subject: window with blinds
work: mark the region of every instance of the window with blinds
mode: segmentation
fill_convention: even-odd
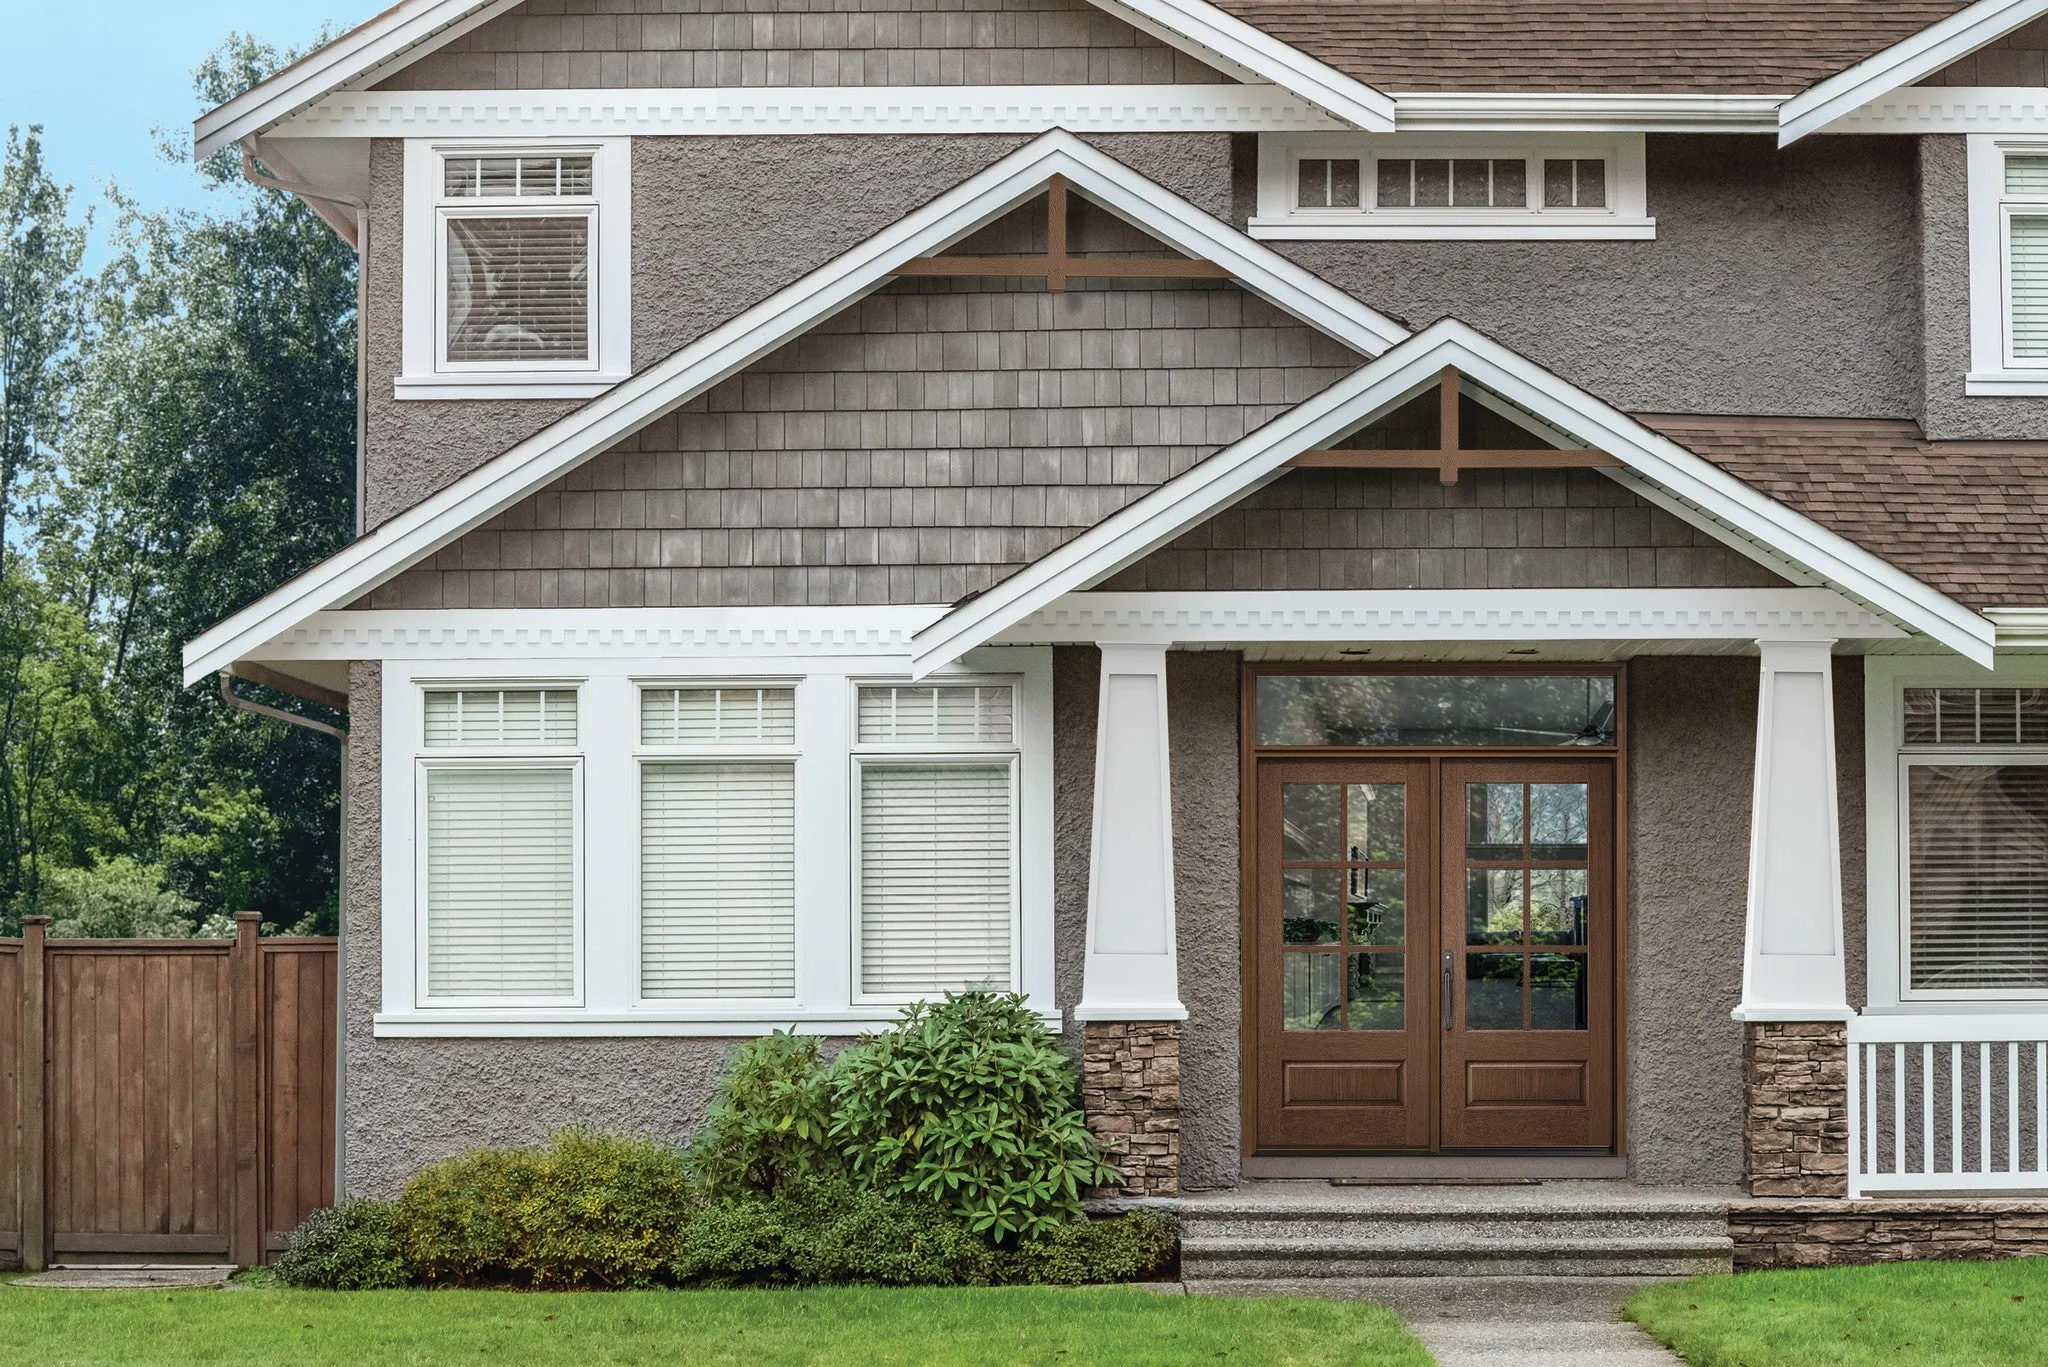
[[[2007,319],[2009,352],[2014,361],[2048,361],[2048,155],[2009,155],[2004,162],[2004,183],[2007,271]]]
[[[1908,840],[1906,949],[1908,987],[1917,993],[1983,998],[2048,994],[2048,763],[1948,764],[1934,762],[1907,765],[1906,791]]]
[[[657,746],[742,745],[749,744],[785,746],[795,742],[795,689],[788,687],[711,686],[641,689],[641,737],[644,745]]]
[[[1977,745],[2048,744],[2048,688],[1923,688],[1905,688],[1903,739],[1909,745]]]
[[[444,359],[451,363],[537,363],[555,366],[593,360],[592,241],[596,211],[594,160],[590,155],[448,155],[443,162]]]
[[[859,764],[858,818],[860,987],[865,995],[892,998],[922,998],[974,987],[1011,988],[1015,917],[1014,810],[1011,762],[922,762],[869,760]]]
[[[641,990],[644,998],[788,997],[794,995],[795,831],[794,770],[792,763],[660,762],[642,767],[641,832]]]
[[[568,766],[430,768],[426,776],[426,866],[425,909],[427,990],[430,998],[559,999],[575,994],[575,771]]]
[[[861,744],[914,745],[930,747],[1010,745],[1013,738],[1013,689],[1007,685],[869,686],[859,690],[857,733]]]
[[[505,747],[575,746],[578,735],[577,692],[573,689],[453,689],[426,692],[424,740],[429,748],[480,746]]]

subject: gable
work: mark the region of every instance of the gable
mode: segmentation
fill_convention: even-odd
[[[916,0],[866,0],[855,8],[827,0],[666,0],[651,14],[645,0],[529,0],[396,71],[375,88],[393,90],[805,87],[1214,83],[1232,78],[1084,0],[952,0],[942,8]]]
[[[2048,87],[2048,18],[2041,18],[1997,39],[1917,82],[1924,86],[1955,87]]]

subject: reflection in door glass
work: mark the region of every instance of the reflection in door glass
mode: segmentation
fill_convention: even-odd
[[[1284,784],[1282,794],[1283,858],[1291,861],[1334,861],[1342,858],[1340,834],[1342,784]]]
[[[1339,940],[1341,921],[1341,897],[1345,871],[1332,868],[1288,868],[1283,871],[1283,910],[1282,939],[1289,944],[1333,944]]]
[[[1405,933],[1405,871],[1396,869],[1353,869],[1348,871],[1347,907],[1350,944],[1364,946],[1397,946],[1403,944]]]
[[[1530,851],[1532,859],[1548,861],[1583,860],[1587,856],[1588,822],[1587,784],[1579,783],[1530,785]]]
[[[1404,1028],[1404,990],[1405,954],[1350,954],[1349,995],[1349,1023],[1351,1029],[1397,1031]]]
[[[1466,784],[1467,808],[1467,858],[1473,860],[1519,859],[1522,855],[1523,810],[1524,785],[1518,783]]]
[[[1467,954],[1466,959],[1466,1028],[1470,1030],[1518,1030],[1522,1028],[1522,957],[1515,954]]]
[[[1342,955],[1334,953],[1293,952],[1285,954],[1283,962],[1283,1028],[1289,1030],[1338,1030],[1342,1028]]]
[[[1256,686],[1256,742],[1263,746],[1610,746],[1616,742],[1616,687],[1612,674],[1564,676],[1506,675],[1315,675],[1261,675]]]
[[[1405,857],[1405,786],[1401,784],[1356,784],[1349,787],[1347,858],[1351,860],[1400,861]]]
[[[1566,869],[1536,869],[1531,871],[1529,919],[1531,944],[1586,945],[1587,869]]]
[[[1516,869],[1467,869],[1466,938],[1468,944],[1521,944],[1523,940],[1523,870]]]
[[[1587,1026],[1586,960],[1583,955],[1537,954],[1530,957],[1530,1000],[1531,1028],[1537,1030],[1586,1030]]]

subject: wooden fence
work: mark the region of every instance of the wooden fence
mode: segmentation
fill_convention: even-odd
[[[243,913],[233,941],[45,941],[45,918],[27,918],[21,940],[0,940],[0,1260],[36,1269],[52,1262],[227,1261],[258,1264],[308,1212],[333,1202],[337,943],[331,939],[258,939],[256,915]]]

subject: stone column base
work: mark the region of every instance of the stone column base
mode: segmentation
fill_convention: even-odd
[[[1113,1197],[1174,1196],[1179,1194],[1180,1136],[1180,1022],[1085,1022],[1082,1068],[1082,1098],[1086,1121],[1108,1159],[1122,1172],[1122,1183],[1089,1194]]]
[[[1845,1022],[1745,1022],[1744,1190],[1758,1197],[1843,1197],[1847,1196],[1848,1132],[1846,1097],[1848,1055]]]

